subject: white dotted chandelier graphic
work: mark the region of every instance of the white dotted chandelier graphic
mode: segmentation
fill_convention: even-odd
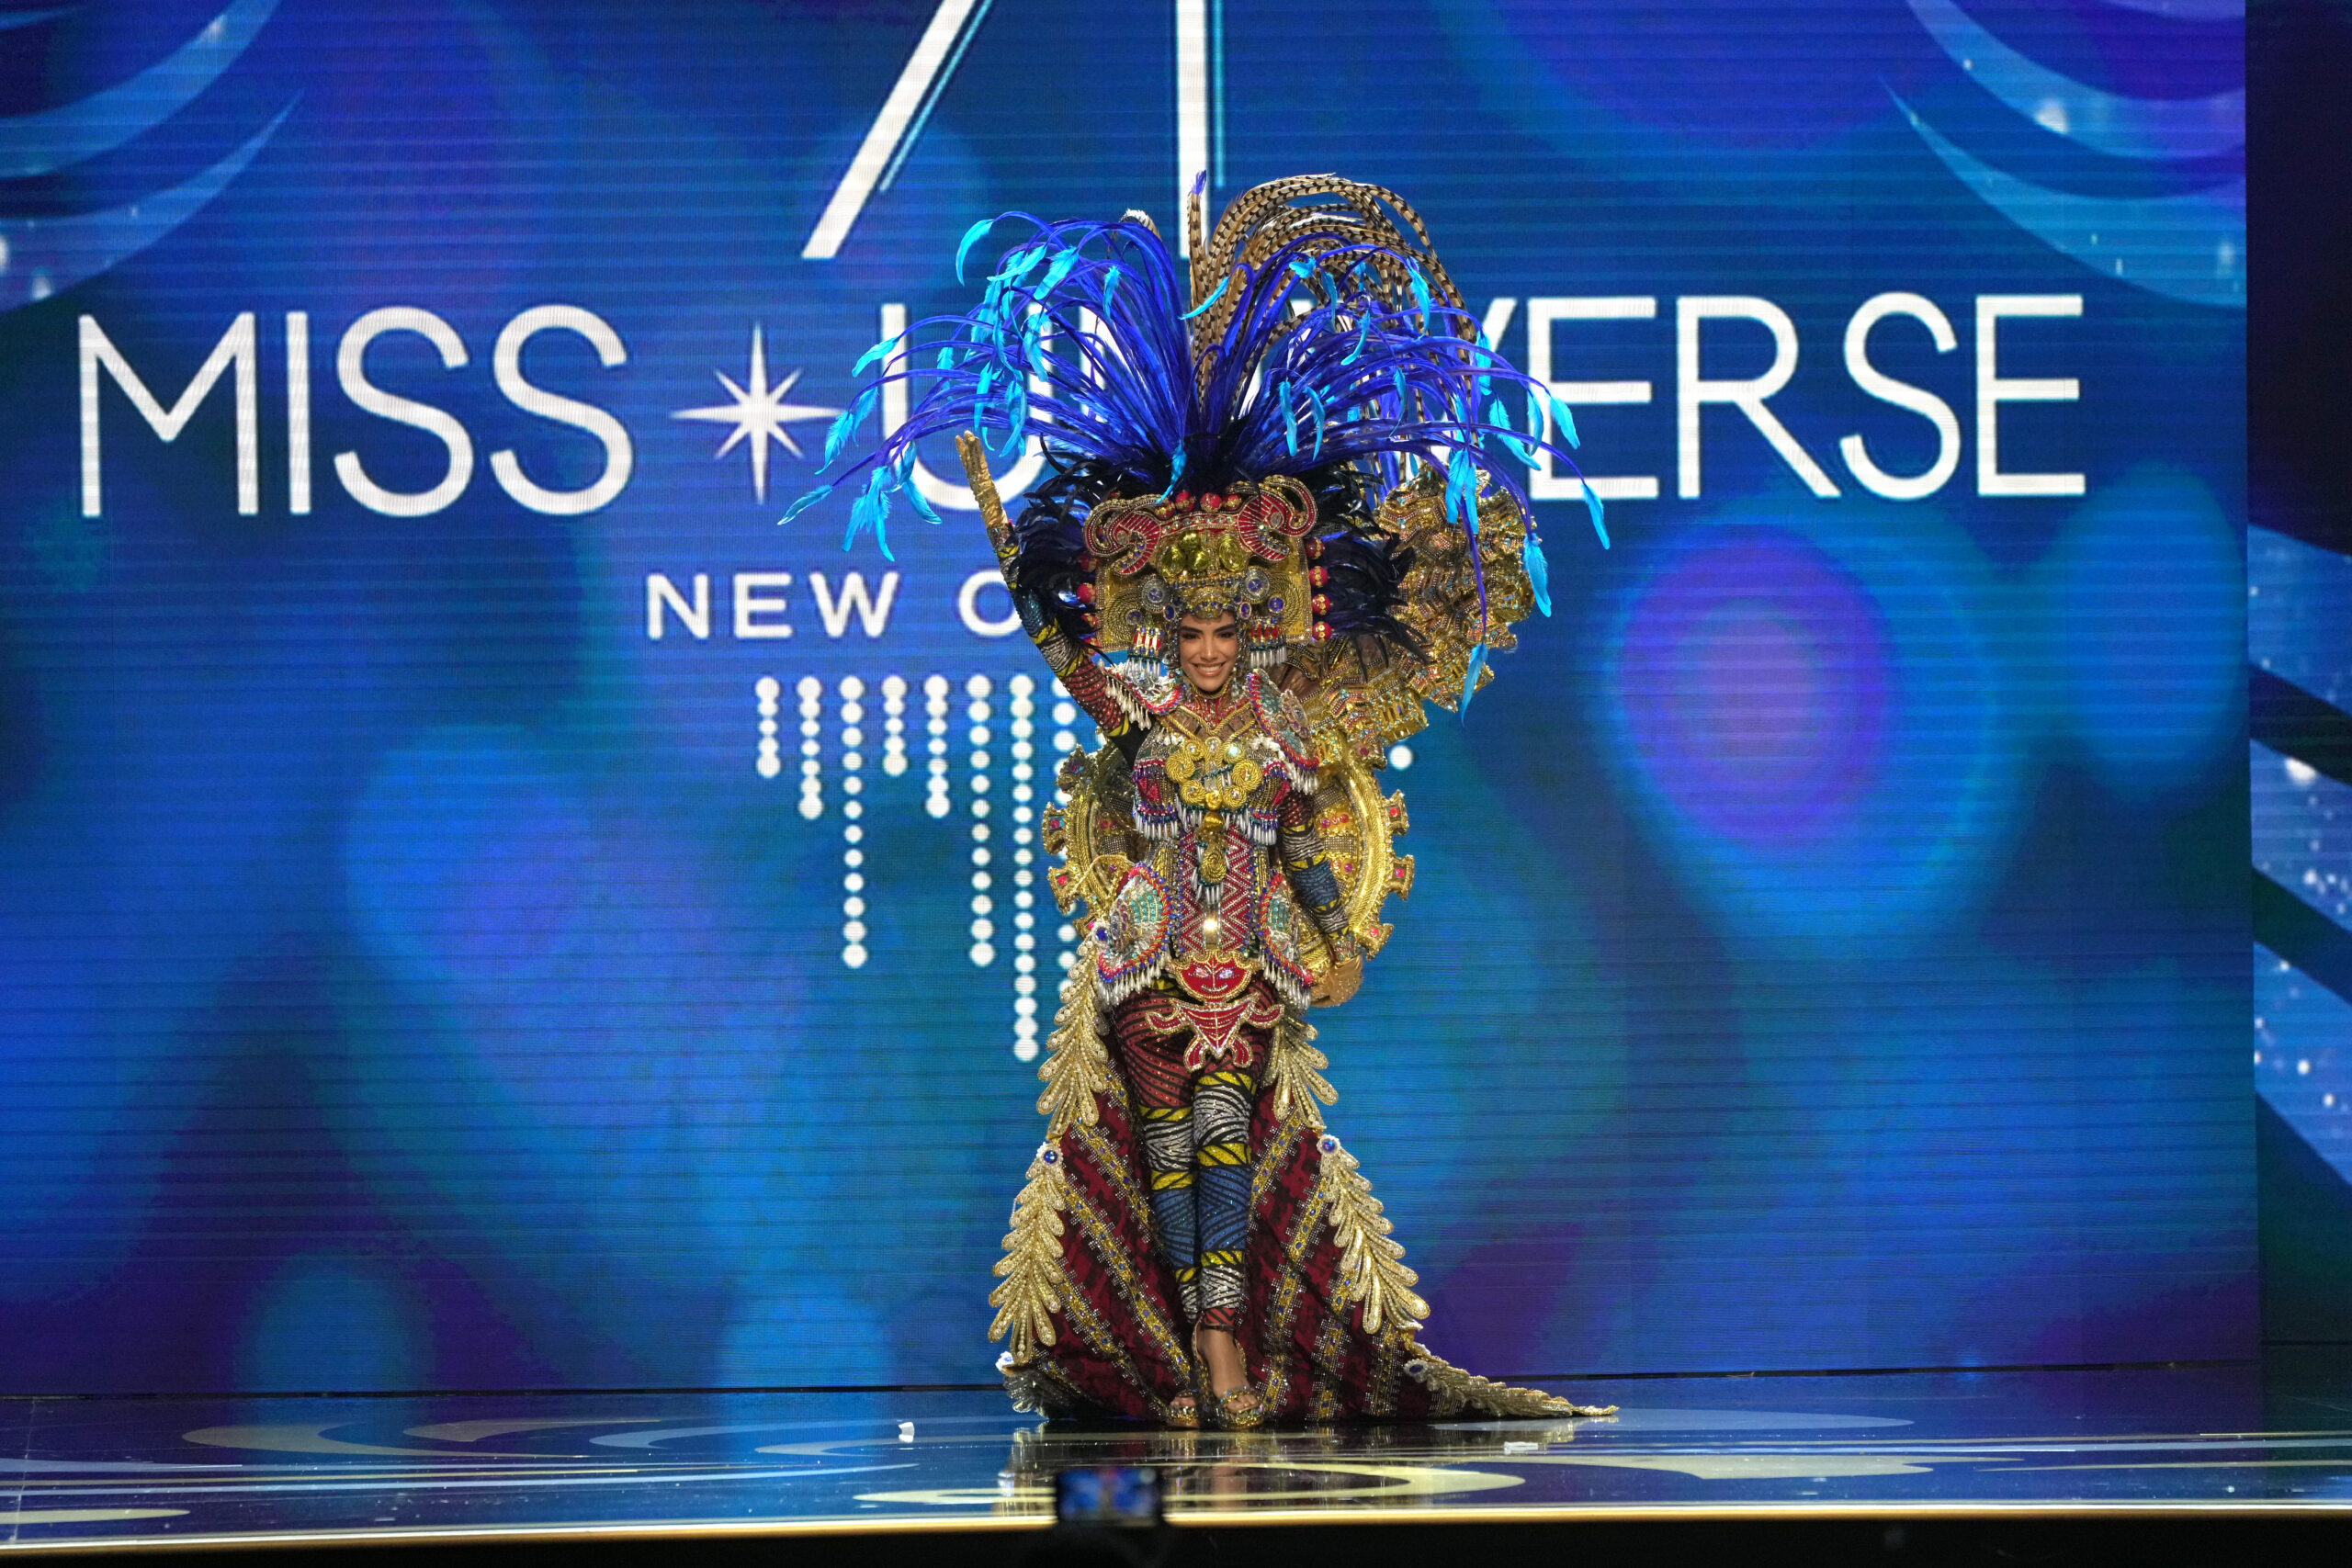
[[[1080,746],[1079,711],[1058,686],[1020,672],[1005,680],[977,672],[956,682],[935,672],[915,682],[895,671],[874,682],[851,674],[828,684],[812,674],[793,683],[799,739],[797,815],[812,824],[836,813],[842,823],[841,963],[850,970],[865,970],[873,957],[874,891],[865,848],[869,808],[896,807],[900,799],[885,785],[910,773],[907,737],[909,700],[920,688],[927,752],[919,787],[906,792],[904,805],[940,823],[960,816],[967,902],[966,958],[977,970],[995,970],[1005,958],[1012,976],[1012,1048],[1016,1060],[1033,1062],[1075,960],[1076,930],[1041,893],[1039,822],[1042,766]],[[784,774],[781,679],[768,674],[753,682],[756,725],[753,772],[771,781]],[[869,696],[881,698],[880,781],[868,777]],[[1041,933],[1051,931],[1055,958],[1049,1005],[1040,1002]],[[827,696],[833,700],[832,746],[826,747]]]

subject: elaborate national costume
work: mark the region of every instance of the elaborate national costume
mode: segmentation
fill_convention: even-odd
[[[1085,931],[1041,1071],[1048,1130],[1018,1197],[992,1302],[1007,1386],[1023,1407],[1187,1421],[1197,1328],[1233,1332],[1260,1411],[1278,1418],[1584,1412],[1564,1400],[1471,1377],[1419,1347],[1426,1307],[1364,1176],[1322,1120],[1334,1100],[1307,1008],[1346,1000],[1360,964],[1387,942],[1383,904],[1411,886],[1404,802],[1374,783],[1393,745],[1424,726],[1424,703],[1464,708],[1531,609],[1549,610],[1544,558],[1524,493],[1496,449],[1524,462],[1575,442],[1567,412],[1485,344],[1411,210],[1389,192],[1322,175],[1253,189],[1206,234],[1198,194],[1190,205],[1190,287],[1148,221],[1044,223],[1004,255],[981,304],[931,349],[891,339],[860,364],[874,373],[829,443],[830,463],[893,378],[929,380],[929,393],[874,457],[850,529],[884,531],[893,495],[930,514],[908,479],[918,439],[953,433],[1024,627],[1105,743],[1066,759],[1043,832],[1057,897]],[[1172,666],[1181,620],[1235,618],[1241,669],[1205,693]],[[1035,435],[1054,469],[1014,521],[1007,517],[987,468]]]

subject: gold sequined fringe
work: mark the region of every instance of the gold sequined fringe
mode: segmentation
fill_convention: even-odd
[[[1001,1365],[1023,1366],[1033,1361],[1040,1346],[1053,1346],[1057,1338],[1051,1316],[1061,1311],[1069,1287],[1060,1264],[1068,1196],[1057,1145],[1048,1142],[1032,1160],[1023,1187],[1016,1198],[1003,1254],[991,1271],[1002,1281],[990,1292],[989,1303],[998,1310],[988,1333],[991,1342],[1011,1335],[1011,1344]]]
[[[1337,1301],[1361,1306],[1360,1323],[1365,1334],[1378,1336],[1384,1325],[1417,1329],[1429,1314],[1429,1306],[1413,1290],[1419,1276],[1402,1262],[1406,1248],[1390,1237],[1393,1227],[1354,1157],[1328,1133],[1321,1140],[1320,1184],[1325,1199],[1325,1212],[1341,1252],[1336,1294]]]
[[[1500,1383],[1465,1371],[1408,1339],[1409,1356],[1403,1366],[1404,1372],[1429,1391],[1438,1414],[1450,1415],[1470,1410],[1506,1418],[1570,1416],[1594,1418],[1616,1414],[1618,1406],[1582,1406],[1563,1397]]]

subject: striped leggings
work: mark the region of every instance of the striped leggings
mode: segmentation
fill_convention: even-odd
[[[1178,1281],[1185,1316],[1201,1326],[1236,1329],[1241,1324],[1246,1299],[1244,1266],[1251,1182],[1249,1130],[1268,1042],[1259,1031],[1244,1031],[1245,1060],[1212,1062],[1200,1070],[1188,1070],[1183,1060],[1193,1034],[1188,1026],[1170,1026],[1171,1003],[1148,993],[1121,1005],[1114,1016],[1114,1037],[1135,1111],[1150,1182],[1151,1216],[1161,1249]]]

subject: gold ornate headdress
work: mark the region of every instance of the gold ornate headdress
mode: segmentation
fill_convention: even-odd
[[[1105,651],[1157,661],[1181,617],[1235,615],[1250,668],[1278,663],[1288,645],[1330,635],[1317,614],[1326,605],[1313,591],[1322,570],[1307,565],[1317,513],[1312,494],[1297,479],[1276,474],[1256,483],[1236,482],[1221,494],[1105,501],[1091,511],[1084,526],[1085,547],[1094,566],[1092,590],[1098,645]]]

